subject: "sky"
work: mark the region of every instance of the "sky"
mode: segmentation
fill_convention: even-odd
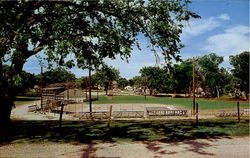
[[[205,54],[215,53],[220,56],[224,56],[224,62],[220,65],[221,67],[230,68],[229,60],[229,56],[238,54],[244,51],[249,51],[249,31],[250,33],[249,24],[249,0],[193,0],[189,7],[190,10],[201,16],[201,19],[192,19],[186,24],[181,37],[181,43],[186,46],[179,52],[183,60],[193,57],[207,55]],[[153,52],[146,46],[149,44],[149,40],[139,35],[139,42],[142,50],[141,51],[136,48],[133,49],[129,62],[121,60],[119,56],[114,60],[107,59],[105,60],[107,64],[114,67],[120,71],[120,76],[129,79],[139,75],[139,71],[142,67],[149,66],[155,66],[156,60]],[[35,56],[29,58],[24,66],[24,70],[31,73],[38,74],[40,73],[40,68],[38,60]],[[89,71],[79,69],[75,67],[69,70],[77,76],[75,77],[87,76]],[[160,63],[164,64],[163,58],[161,57]]]

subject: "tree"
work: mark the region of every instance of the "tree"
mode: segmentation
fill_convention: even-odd
[[[22,95],[28,90],[32,88],[36,85],[36,82],[35,75],[27,72],[26,71],[22,71],[18,79],[17,79],[15,84],[17,88],[16,87],[16,92],[19,96],[20,94]],[[9,78],[10,76],[10,68],[11,70],[10,66],[6,65],[3,65],[3,71]]]
[[[144,67],[139,71],[143,79],[144,78],[145,78],[146,84],[150,91],[150,95],[152,95],[154,89],[159,90],[161,89],[161,84],[163,79],[162,78],[162,74],[163,72],[161,68],[157,67]]]
[[[238,93],[239,91],[236,86],[239,82],[240,82],[238,78],[235,77],[225,69],[224,68],[220,69],[222,70],[221,73],[223,77],[221,78],[223,78],[220,83],[220,84],[224,85],[223,89],[223,93],[226,94],[234,95],[235,97],[239,97],[239,93]]]
[[[128,82],[131,87],[134,86],[135,83],[133,79],[129,79]]]
[[[210,53],[212,54],[201,56],[198,60],[198,67],[197,67],[200,77],[201,82],[201,86],[205,92],[207,96],[211,96],[214,97],[218,96],[219,98],[219,95],[223,90],[224,85],[220,84],[223,83],[220,81],[224,80],[223,76],[221,72],[222,71],[224,71],[219,68],[219,66],[223,61],[223,57],[218,56],[214,53]]]
[[[75,81],[76,79],[75,75],[72,73],[63,68],[55,68],[57,69],[53,69],[45,72],[44,75],[45,77],[46,75],[46,84],[57,83],[63,83],[69,81]],[[38,75],[39,77],[41,76],[39,75]]]
[[[82,89],[86,89],[88,87],[89,81],[89,77],[85,76],[81,77],[76,80],[81,83],[81,87]],[[99,84],[98,78],[97,78],[96,74],[93,74],[91,78],[91,87],[97,88],[97,87]]]
[[[234,56],[230,56],[230,63],[233,67],[233,69],[231,71],[233,75],[234,76],[239,79],[239,83],[238,81],[240,91],[243,92],[245,92],[248,97],[249,91],[249,52],[246,51]],[[235,84],[237,84],[236,82]]]
[[[130,1],[110,1],[105,1],[10,1],[1,1],[0,4],[0,29],[0,99],[2,102],[2,106],[0,114],[0,120],[4,123],[8,123],[12,106],[15,98],[15,83],[22,70],[24,64],[28,58],[36,54],[42,50],[47,55],[46,59],[50,62],[55,62],[60,65],[64,65],[71,67],[77,64],[79,68],[89,68],[93,70],[92,66],[99,66],[104,58],[114,58],[118,54],[125,59],[129,58],[134,44],[138,45],[137,35],[140,33],[145,35],[150,41],[152,49],[156,55],[155,46],[161,49],[166,61],[172,59],[180,60],[179,52],[183,45],[179,43],[184,21],[188,21],[191,17],[198,18],[199,16],[194,13],[189,11],[187,7],[190,0],[180,1],[166,1],[150,0],[146,3],[140,0]],[[3,63],[7,61],[11,62],[11,75],[9,79],[2,71]],[[67,57],[73,53],[77,63]]]
[[[179,93],[187,93],[189,89],[190,86],[192,86],[192,68],[193,68],[192,64],[192,60],[188,60],[184,61],[179,64],[175,64],[172,69],[169,79],[169,80],[172,84],[172,90],[175,90],[172,92]]]
[[[127,87],[125,86],[129,85],[129,81],[125,78],[119,78],[118,81],[118,86],[123,89],[125,88],[123,87]]]
[[[130,86],[139,86],[137,87],[143,86],[143,84],[142,77],[140,76],[134,76],[133,78],[129,80],[130,82]]]
[[[108,94],[108,90],[112,82],[113,81],[118,80],[120,72],[116,69],[111,66],[112,67],[106,66],[108,65],[103,65],[101,69],[97,70],[95,74],[99,84],[103,86],[104,86],[106,92],[106,96]]]

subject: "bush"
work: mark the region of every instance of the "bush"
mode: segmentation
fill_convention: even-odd
[[[40,97],[40,91],[39,91],[31,90],[33,91],[29,91],[25,93],[25,96],[30,97]]]

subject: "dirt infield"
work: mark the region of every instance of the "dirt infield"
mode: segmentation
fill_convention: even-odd
[[[25,104],[18,106],[12,110],[11,117],[11,119],[18,120],[58,120],[59,118],[59,114],[47,112],[43,113],[44,112],[28,112],[28,106],[33,104],[36,102],[32,102],[34,103]],[[171,108],[175,107],[173,105],[153,104],[145,104],[135,103],[133,104],[112,104],[113,110],[114,111],[135,111],[137,110],[146,112],[145,111],[145,107],[167,107]],[[63,120],[79,120],[79,117],[74,117],[74,112],[89,112],[89,105],[85,103],[81,103],[83,104],[71,104],[64,107],[64,111],[67,112],[72,112],[72,114],[63,114]],[[109,108],[111,104],[93,104],[92,107],[93,112],[102,111],[109,111]],[[172,116],[160,117],[160,119],[195,119],[195,116],[191,116],[191,114],[189,110],[188,109],[187,116]],[[215,115],[206,115],[204,111],[200,114],[204,113],[204,115],[200,115],[199,118],[204,119],[216,118],[215,117]]]
[[[88,144],[57,143],[49,142],[51,143],[24,143],[12,144],[4,145],[0,146],[0,157],[48,157],[52,158],[56,157],[61,158],[96,158],[101,157],[118,158],[154,158],[167,157],[172,158],[181,157],[224,157],[245,158],[249,158],[249,137],[234,137],[232,138],[208,139],[189,140],[178,142],[141,142],[125,143],[127,142],[119,143],[110,143]]]

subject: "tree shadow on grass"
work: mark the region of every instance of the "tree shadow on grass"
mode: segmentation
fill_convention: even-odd
[[[7,134],[0,137],[0,142],[38,142],[40,141],[65,142],[94,143],[103,142],[137,141],[159,141],[164,143],[181,141],[186,140],[219,138],[224,137],[230,137],[233,131],[240,132],[245,131],[245,133],[249,133],[249,125],[246,121],[238,124],[236,121],[225,120],[227,121],[205,121],[195,124],[191,121],[112,121],[110,130],[107,129],[107,122],[96,121],[98,122],[90,121],[64,121],[61,129],[58,121],[12,121],[11,127],[9,129],[6,133]]]

